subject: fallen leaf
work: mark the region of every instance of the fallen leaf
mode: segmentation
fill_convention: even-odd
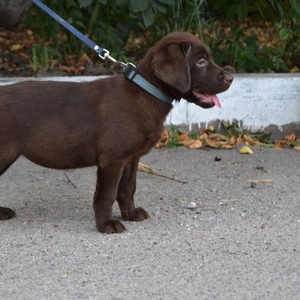
[[[250,136],[246,135],[242,135],[244,136],[242,137],[245,143],[247,143],[251,145],[255,145],[257,142],[253,140]]]
[[[21,50],[23,46],[20,44],[13,44],[12,46],[11,44],[10,51],[17,51]]]
[[[227,141],[228,140],[230,144],[235,144],[236,142],[236,140],[234,136],[229,136],[231,137],[227,137]]]
[[[210,139],[214,139],[218,141],[226,141],[226,142],[228,141],[226,137],[223,135],[218,133],[214,133],[210,135],[209,136]]]
[[[88,55],[85,53],[83,53],[79,59],[79,64],[81,65],[85,65],[87,63],[92,65],[92,62]]]
[[[233,145],[228,144],[224,144],[224,146],[223,144],[221,148],[224,149],[233,149]]]
[[[33,31],[28,29],[26,31],[27,36],[32,36],[33,35]]]
[[[247,135],[251,137],[253,140],[258,141],[265,144],[273,144],[273,142],[271,138],[271,134],[273,133],[257,132],[253,133],[249,132],[247,132]]]
[[[190,139],[189,134],[188,132],[184,132],[180,134],[179,137],[179,141],[181,142],[187,140],[189,140]]]
[[[7,30],[3,31],[0,31],[0,37],[9,37],[10,36],[10,32]]]
[[[188,147],[196,141],[196,140],[193,139],[189,137],[181,141],[180,142],[181,145]]]
[[[236,144],[244,144],[244,142],[243,138],[239,135],[237,139],[236,140]]]
[[[164,147],[166,146],[169,140],[170,136],[169,132],[166,129],[161,135],[160,139],[156,142],[155,147],[155,148],[159,148]]]
[[[296,136],[295,133],[291,133],[293,134],[286,135],[284,138],[284,140],[291,141],[295,141],[296,140]]]
[[[70,68],[66,66],[62,65],[61,64],[58,68],[59,70],[65,72],[69,73],[70,72]]]
[[[281,141],[277,141],[276,144],[276,148],[280,148],[280,149],[284,148],[284,147],[286,143],[286,141],[280,140]]]
[[[243,146],[239,149],[239,153],[244,154],[253,154],[253,151],[247,146]]]
[[[209,146],[209,147],[217,149],[220,148],[220,144],[218,142],[211,140],[207,139],[203,139],[203,143],[205,146]]]
[[[30,59],[30,55],[27,54],[23,52],[20,52],[19,55],[22,59],[28,59],[26,60]]]
[[[208,134],[205,132],[199,136],[199,140],[207,139],[208,138]]]
[[[300,72],[300,69],[296,66],[294,66],[291,70],[290,68],[290,73],[295,73]]]
[[[188,146],[187,147],[191,149],[198,149],[203,147],[203,145],[201,141],[199,140],[193,140],[195,141]]]
[[[149,174],[154,174],[154,172],[151,168],[140,162],[139,161],[138,167],[138,171],[143,172]]]

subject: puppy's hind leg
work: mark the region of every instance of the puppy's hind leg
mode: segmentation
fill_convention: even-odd
[[[9,147],[4,147],[0,145],[0,176],[7,170],[20,155],[9,150],[11,148]],[[3,220],[7,220],[16,217],[16,213],[12,210],[9,208],[0,206],[0,221]]]

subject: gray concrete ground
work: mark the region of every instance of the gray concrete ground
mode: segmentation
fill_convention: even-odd
[[[0,223],[0,299],[181,299],[289,299],[300,299],[300,153],[292,150],[260,149],[254,148],[254,155],[240,155],[237,150],[191,150],[181,148],[154,150],[141,160],[158,173],[188,182],[184,184],[163,178],[142,173],[138,173],[137,203],[145,208],[151,216],[150,220],[140,223],[124,222],[127,232],[117,235],[103,235],[96,231],[91,207],[95,181],[95,168],[67,171],[60,171],[41,168],[21,158],[0,178],[0,203],[16,210],[19,218]],[[194,209],[187,208],[190,202],[197,204]],[[120,216],[116,206],[113,214]],[[256,181],[256,187],[251,187],[251,181]],[[214,161],[217,155],[222,161]]]

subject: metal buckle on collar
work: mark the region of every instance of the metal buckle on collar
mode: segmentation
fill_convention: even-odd
[[[124,77],[130,81],[134,81],[133,80],[137,73],[136,67],[135,65],[131,63],[127,63],[124,70]]]

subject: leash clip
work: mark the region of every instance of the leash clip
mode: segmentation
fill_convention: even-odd
[[[104,60],[107,58],[113,62],[114,63],[115,63],[118,61],[109,55],[111,53],[108,50],[104,49],[102,49],[102,53],[98,53],[98,51],[100,48],[97,44],[93,49],[97,52],[99,57]]]
[[[123,62],[119,61],[114,58],[110,56],[110,52],[106,49],[101,49],[102,51],[100,54],[99,51],[100,47],[97,45],[95,46],[94,46],[93,50],[95,50],[98,54],[99,57],[104,60],[107,59],[108,59],[114,63],[117,64],[121,65],[123,67],[124,71],[125,69],[127,66],[128,65]]]

